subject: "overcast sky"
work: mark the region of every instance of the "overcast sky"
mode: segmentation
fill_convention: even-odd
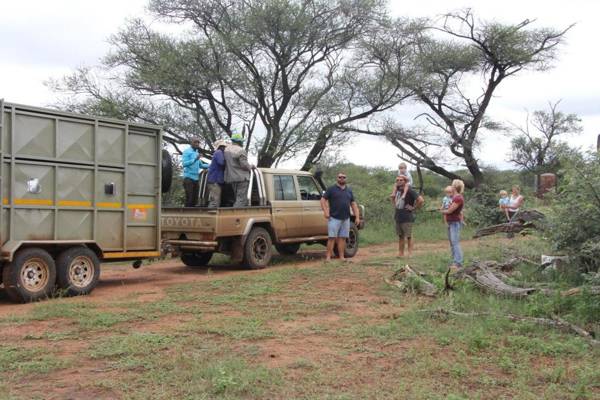
[[[390,1],[390,7],[393,15],[416,17],[437,15],[460,8],[471,7],[478,17],[506,22],[518,22],[526,18],[537,20],[535,25],[563,28],[573,23],[577,24],[567,35],[567,43],[562,49],[554,69],[543,73],[523,74],[507,80],[500,86],[489,110],[491,116],[498,120],[522,124],[527,111],[545,108],[549,102],[562,99],[560,109],[565,112],[578,114],[583,120],[584,134],[570,140],[574,145],[587,149],[592,148],[600,131],[600,80],[597,75],[600,68],[600,56],[597,43],[600,37],[600,3],[586,0],[558,1],[527,1],[519,0],[485,1],[437,0],[405,1]],[[138,16],[144,12],[147,0],[106,0],[100,1],[62,0],[30,0],[10,1],[3,0],[0,9],[0,97],[11,102],[40,106],[51,104],[57,97],[43,85],[48,78],[59,78],[79,66],[95,66],[109,48],[107,38],[118,30],[127,18]],[[358,164],[394,168],[398,163],[394,147],[378,139],[365,138],[354,140],[343,153],[347,160]],[[480,158],[484,164],[502,168],[511,167],[508,162],[509,140],[504,135],[483,136]],[[413,109],[409,108],[400,111],[405,118],[412,118]]]

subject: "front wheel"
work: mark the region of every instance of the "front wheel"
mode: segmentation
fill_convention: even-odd
[[[75,296],[88,294],[96,287],[99,280],[100,272],[100,263],[98,257],[91,249],[82,246],[80,247],[72,247],[63,251],[57,258],[57,279],[58,287],[64,290],[68,296]]]
[[[182,253],[180,258],[185,265],[191,267],[202,267],[207,265],[211,259],[213,254],[212,252],[186,252]]]
[[[355,224],[351,222],[349,233],[349,237],[346,240],[346,244],[344,254],[344,258],[351,258],[355,256],[358,250],[359,244],[359,231]],[[334,253],[337,257],[338,255],[337,245],[334,248]]]
[[[272,242],[271,237],[268,231],[261,227],[257,227],[252,229],[244,244],[244,258],[243,262],[252,269],[260,269],[264,268],[269,264],[272,254]]]
[[[25,248],[17,252],[12,261],[4,265],[2,272],[5,290],[9,297],[14,301],[21,302],[34,301],[44,299],[50,296],[54,288],[56,281],[56,268],[54,260],[48,252],[40,248]]]

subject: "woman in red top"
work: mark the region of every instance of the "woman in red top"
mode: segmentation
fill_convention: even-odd
[[[451,266],[452,269],[462,268],[463,260],[463,253],[460,244],[460,232],[462,224],[462,213],[464,205],[464,199],[462,195],[464,188],[464,183],[460,180],[454,180],[451,186],[453,190],[452,197],[452,202],[448,208],[441,212],[445,214],[448,228],[448,234],[453,262]]]

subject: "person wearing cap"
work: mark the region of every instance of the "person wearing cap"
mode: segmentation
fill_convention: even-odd
[[[243,137],[239,134],[233,134],[231,138],[232,145],[226,147],[224,152],[225,160],[225,172],[224,179],[225,183],[230,184],[234,193],[235,202],[233,207],[248,207],[248,199],[247,195],[250,177],[250,171],[255,167],[248,163],[246,152],[243,147]]]
[[[227,145],[227,143],[223,140],[219,140],[214,143],[213,147],[215,148],[211,162],[208,169],[207,181],[209,193],[208,202],[208,208],[216,208],[220,207],[221,201],[222,187],[224,183],[225,161],[224,151]]]
[[[200,138],[191,138],[190,145],[182,154],[183,180],[183,184],[185,192],[185,207],[194,207],[198,204],[199,186],[199,177],[200,169],[204,169],[208,168],[208,164],[203,162],[200,158],[199,148],[200,148]]]

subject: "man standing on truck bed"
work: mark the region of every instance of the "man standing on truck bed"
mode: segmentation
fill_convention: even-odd
[[[184,177],[183,184],[185,192],[185,207],[194,207],[198,204],[199,188],[199,175],[200,169],[204,169],[208,168],[208,164],[204,163],[200,158],[199,148],[200,146],[200,142],[199,138],[192,138],[190,142],[191,146],[185,150],[182,155],[183,177]]]
[[[247,155],[243,147],[243,137],[239,134],[235,134],[231,136],[232,145],[227,147],[224,152],[225,160],[225,175],[224,179],[225,183],[230,184],[233,190],[235,199],[234,207],[244,207],[248,206],[248,200],[247,195],[250,177],[250,171],[255,167],[247,162]]]
[[[207,180],[209,192],[208,205],[209,208],[218,208],[221,204],[222,187],[224,183],[225,162],[224,153],[227,143],[223,140],[219,140],[214,143],[215,150],[213,154],[212,160],[208,169]]]
[[[358,226],[360,222],[359,212],[357,204],[354,199],[352,190],[346,184],[346,175],[342,172],[337,173],[337,180],[336,185],[329,187],[321,199],[321,206],[324,212],[325,219],[328,219],[328,232],[327,253],[326,260],[330,262],[334,248],[334,244],[337,244],[337,248],[340,259],[344,260],[345,243],[350,234],[350,206],[355,216],[355,224]]]

